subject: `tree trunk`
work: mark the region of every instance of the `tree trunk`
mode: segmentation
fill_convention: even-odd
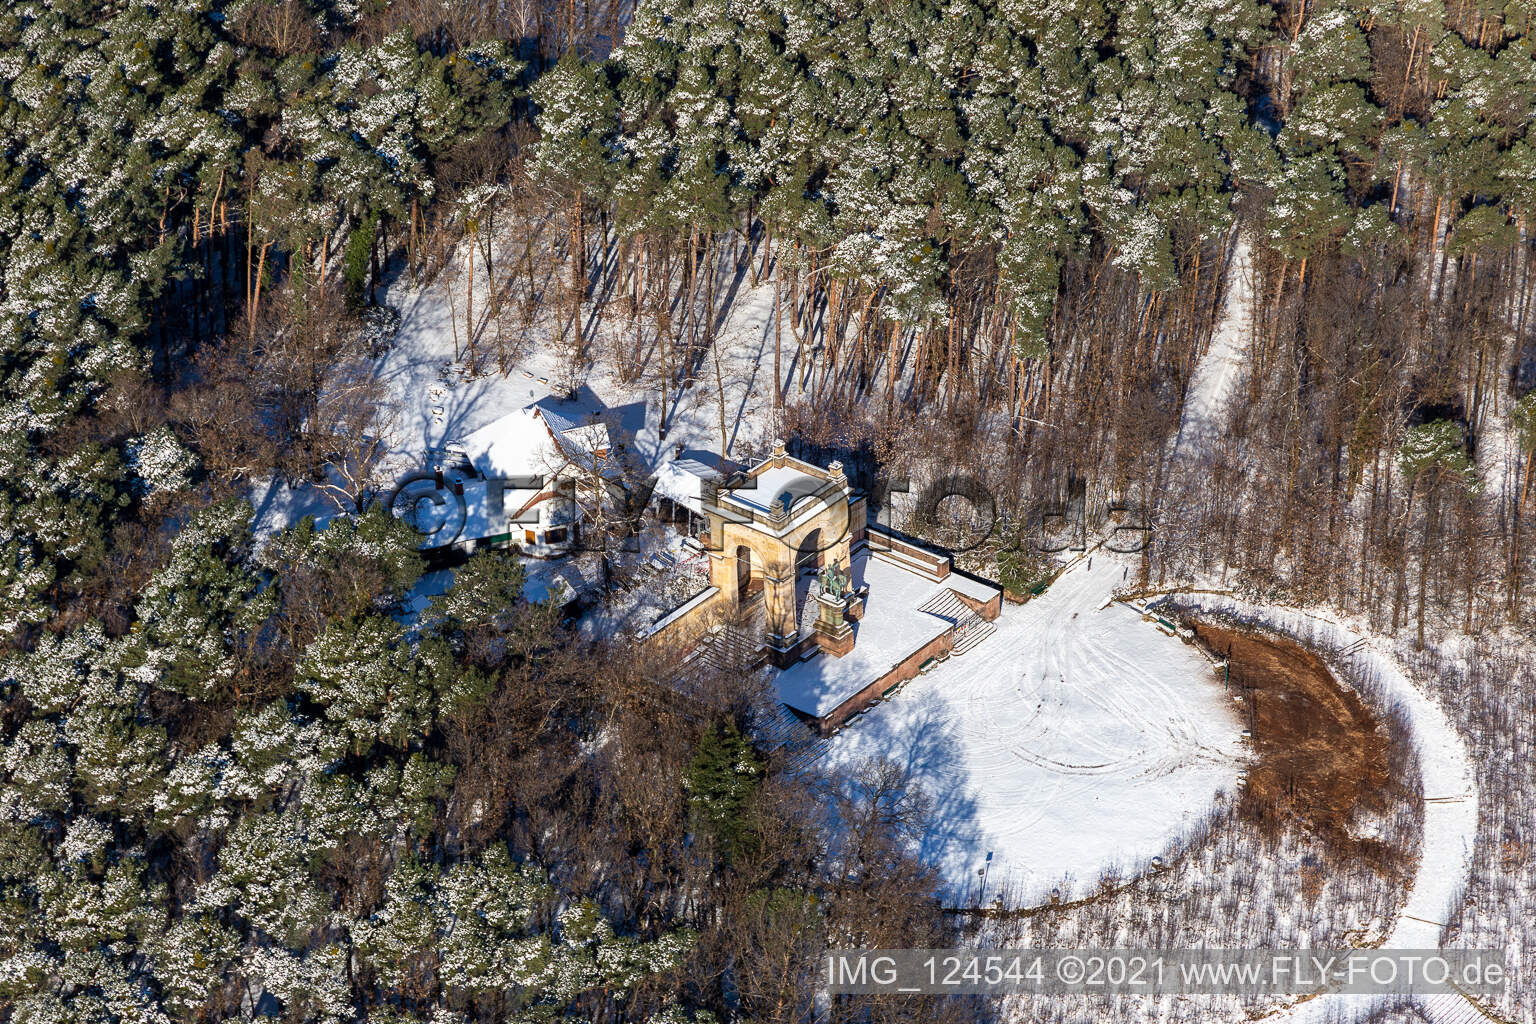
[[[784,393],[781,360],[782,309],[780,275],[775,271],[774,278],[774,375],[773,379],[774,397],[774,406],[776,410],[782,410]]]
[[[250,340],[254,338],[263,282],[264,263],[269,249],[272,244],[270,240],[263,243],[258,260],[252,302],[247,319],[248,323],[248,336]]]
[[[574,199],[572,249],[571,257],[572,325],[573,364],[579,364],[584,357],[583,327],[581,321],[581,313],[584,296],[586,270],[584,261],[585,251],[583,208],[583,192],[578,188]]]

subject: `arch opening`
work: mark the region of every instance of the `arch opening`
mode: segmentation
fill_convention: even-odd
[[[748,545],[737,545],[735,552],[736,566],[737,600],[739,605],[744,605],[761,597],[763,592],[763,582],[760,569],[754,576],[753,569],[753,551]]]

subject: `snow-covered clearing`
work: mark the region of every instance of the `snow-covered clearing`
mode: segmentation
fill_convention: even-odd
[[[1240,233],[1235,241],[1227,270],[1228,279],[1221,312],[1214,326],[1208,347],[1192,375],[1186,391],[1179,430],[1174,441],[1173,457],[1180,462],[1198,457],[1200,450],[1220,441],[1226,424],[1226,409],[1247,371],[1247,356],[1252,338],[1255,284],[1251,248],[1246,237]]]
[[[396,453],[403,459],[424,457],[427,451],[466,434],[503,415],[556,394],[560,378],[558,356],[540,328],[531,329],[525,354],[504,378],[497,372],[494,358],[486,358],[484,372],[471,378],[455,355],[456,342],[444,289],[435,286],[390,292],[387,301],[400,309],[402,320],[395,342],[379,364],[398,410]],[[617,422],[630,454],[652,469],[678,444],[716,455],[721,451],[720,411],[712,364],[703,366],[692,386],[671,391],[664,441],[660,436],[660,404],[656,385],[646,377],[624,384],[603,352],[611,346],[631,344],[619,323],[602,326],[590,345],[599,355],[575,401]],[[722,328],[722,376],[725,386],[725,444],[733,453],[742,443],[762,445],[774,405],[772,384],[773,288],[769,283],[750,290],[743,279]]]
[[[826,764],[833,766],[882,755],[905,765],[933,799],[938,825],[926,838],[920,855],[941,870],[953,902],[975,901],[978,873],[992,852],[985,899],[1006,890],[1011,903],[1039,902],[1054,887],[1092,886],[1107,867],[1134,869],[1163,851],[1210,808],[1218,790],[1232,791],[1246,756],[1234,707],[1208,663],[1194,648],[1163,634],[1126,606],[1105,602],[1126,573],[1125,565],[1103,552],[1069,569],[1044,595],[1021,607],[1004,606],[996,636],[909,683],[895,696],[862,715],[830,742]]]
[[[1475,460],[1478,478],[1494,503],[1501,502],[1508,494],[1518,498],[1520,457],[1517,447],[1517,436],[1511,420],[1511,402],[1507,400],[1501,403],[1499,389],[1493,389],[1483,415],[1476,421]]]
[[[1329,617],[1326,613],[1255,605],[1228,596],[1180,595],[1180,605],[1210,612],[1225,613],[1284,632],[1315,651],[1337,650],[1366,670],[1380,688],[1380,700],[1400,706],[1410,730],[1409,739],[1417,753],[1424,791],[1425,811],[1420,859],[1402,912],[1381,947],[1389,949],[1438,949],[1443,928],[1453,905],[1461,899],[1467,880],[1478,823],[1478,799],[1472,764],[1463,740],[1439,705],[1408,678],[1381,642]],[[1273,1019],[1300,1024],[1361,1017],[1381,1003],[1379,998],[1331,994],[1294,1005]],[[1462,1013],[1468,1008],[1464,1000],[1437,1000],[1426,1008],[1442,1015],[1434,1019],[1460,1020],[1447,1012]]]

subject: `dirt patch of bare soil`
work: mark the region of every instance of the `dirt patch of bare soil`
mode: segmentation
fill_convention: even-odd
[[[1337,681],[1319,656],[1283,638],[1233,629],[1216,623],[1194,622],[1197,636],[1208,648],[1229,661],[1229,684],[1241,703],[1257,759],[1249,769],[1239,805],[1240,815],[1269,831],[1295,824],[1324,841],[1334,854],[1363,859],[1379,870],[1399,870],[1404,852],[1379,838],[1357,834],[1357,825],[1364,818],[1389,814],[1405,798],[1404,781],[1393,777],[1392,741],[1361,697]]]

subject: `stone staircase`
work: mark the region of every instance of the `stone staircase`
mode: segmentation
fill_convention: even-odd
[[[996,631],[996,626],[973,612],[969,619],[957,624],[955,643],[951,650],[952,656],[962,655],[980,643]]]
[[[755,640],[748,630],[727,624],[703,639],[696,650],[696,655],[705,662],[722,671],[730,671],[754,667],[761,663],[765,656],[762,634],[758,629]]]
[[[964,654],[996,631],[995,625],[970,608],[951,591],[942,590],[920,606],[919,610],[955,622],[955,641],[950,653],[955,656]]]
[[[684,662],[684,671],[707,667],[722,671],[741,671],[757,668],[765,662],[767,655],[765,640],[766,611],[764,603],[759,599],[741,623],[730,623],[717,627],[699,640]]]
[[[951,591],[946,589],[938,592],[921,605],[918,610],[944,618],[954,622],[958,622],[968,615],[975,614]]]
[[[1419,1013],[1432,1024],[1487,1024],[1491,1021],[1497,1024],[1509,1024],[1501,1018],[1487,1012],[1468,996],[1455,992],[1418,996],[1414,1003]]]
[[[774,704],[774,711],[763,715],[761,720],[752,722],[753,735],[765,749],[782,753],[786,760],[787,770],[794,774],[803,771],[822,757],[826,751],[828,740],[817,733],[782,704]]]

